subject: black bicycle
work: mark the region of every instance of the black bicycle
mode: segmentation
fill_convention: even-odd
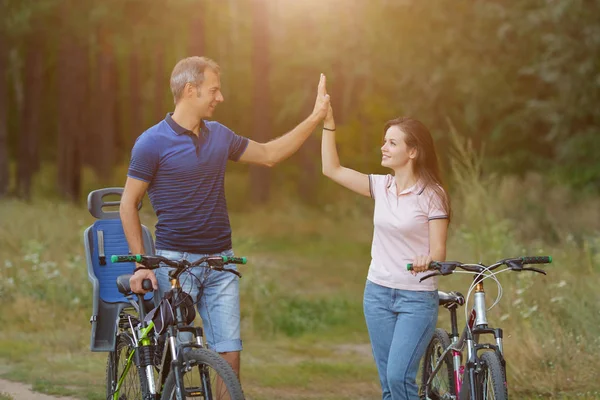
[[[546,275],[544,270],[524,265],[533,264],[545,264],[553,262],[550,256],[542,257],[524,257],[505,259],[488,266],[481,264],[465,264],[458,262],[432,262],[429,267],[434,273],[424,276],[420,281],[436,276],[449,275],[455,272],[474,274],[473,281],[469,288],[466,298],[459,292],[446,293],[439,291],[439,305],[449,310],[451,319],[451,335],[441,328],[436,328],[422,360],[421,377],[418,382],[420,398],[428,400],[504,400],[508,398],[508,390],[506,380],[506,362],[504,358],[502,329],[492,327],[488,324],[486,312],[497,304],[502,296],[502,287],[495,276],[506,271],[532,271]],[[499,287],[497,299],[489,309],[486,308],[484,285],[485,279],[493,279]],[[465,305],[474,290],[474,304],[469,315],[467,306],[465,312],[466,324],[459,338],[456,311],[459,306]],[[493,335],[495,339],[494,343],[480,341],[480,335]],[[497,272],[491,272],[502,266],[507,267]],[[466,357],[462,356],[466,347]],[[407,268],[411,269],[412,265],[408,264]],[[456,271],[457,267],[464,271]]]
[[[141,296],[134,296],[129,285],[130,274],[117,277],[118,290],[127,296],[132,306],[119,314],[116,344],[116,351],[109,354],[107,365],[107,399],[116,400],[198,399],[217,400],[221,399],[244,400],[240,383],[233,369],[219,354],[205,347],[202,328],[191,326],[195,316],[195,305],[191,296],[181,290],[180,277],[187,269],[198,266],[242,276],[236,269],[227,268],[227,264],[246,264],[246,257],[208,256],[191,263],[186,260],[173,261],[160,256],[130,255],[119,256],[115,255],[111,257],[111,262],[136,262],[148,269],[157,269],[161,262],[173,268],[169,273],[172,288],[164,294],[159,305],[150,311]],[[193,342],[185,343],[177,339],[180,332],[190,332],[194,338]],[[150,280],[143,280],[143,288],[147,290],[153,289]]]

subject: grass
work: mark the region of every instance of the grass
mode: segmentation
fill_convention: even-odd
[[[332,203],[309,209],[285,198],[277,199],[276,206],[231,214],[235,253],[248,256],[251,264],[241,267],[242,329],[244,340],[242,379],[249,399],[377,399],[380,395],[362,313],[362,292],[369,263],[372,229],[370,200],[357,198],[341,190],[331,189]],[[484,176],[479,156],[466,152],[454,168],[452,191],[455,214],[448,247],[448,259],[491,262],[507,256],[551,254],[554,259],[547,277],[523,273],[500,275],[505,297],[489,314],[490,323],[504,327],[509,386],[514,398],[598,399],[600,387],[596,377],[600,345],[597,329],[600,323],[597,307],[600,302],[600,198],[581,198],[536,176],[518,178]],[[0,261],[0,300],[4,306],[0,318],[0,359],[10,367],[2,377],[32,384],[35,390],[92,400],[103,398],[106,353],[89,353],[91,290],[85,266],[82,242],[83,230],[94,221],[85,208],[39,198],[29,203],[9,199],[0,201]],[[468,280],[459,275],[440,279],[440,289],[466,291]],[[155,220],[147,205],[142,214],[144,224],[153,227]],[[441,311],[439,325],[448,327],[448,317]],[[486,286],[489,298],[496,297],[493,283]],[[228,185],[237,183],[235,175]]]

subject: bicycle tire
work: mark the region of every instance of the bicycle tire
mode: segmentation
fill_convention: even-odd
[[[116,346],[116,351],[109,353],[107,361],[106,376],[106,400],[113,400],[114,393],[117,383],[125,368],[129,356],[134,348],[134,343],[132,338],[126,333],[121,333],[117,335]],[[146,378],[146,371],[142,369],[138,369],[133,361],[132,361],[119,392],[118,400],[134,400],[143,399],[148,393],[148,384]]]
[[[483,363],[483,369],[481,374],[477,377],[476,390],[478,400],[508,400],[508,394],[505,373],[499,357],[497,353],[493,351],[487,351],[482,354],[480,358]],[[469,385],[470,385],[469,376],[465,372],[465,378],[462,387],[460,400],[470,400]]]
[[[436,328],[423,358],[421,380],[419,384],[419,395],[424,398],[426,391],[426,384],[430,377],[434,367],[442,354],[451,344],[450,339],[446,331],[440,328]],[[442,365],[434,377],[427,391],[428,398],[432,400],[440,400],[449,399],[456,394],[456,390],[453,373],[453,364],[452,355],[449,351],[444,358]]]
[[[222,398],[228,398],[221,393],[217,393],[216,377],[219,376],[224,384],[230,400],[244,400],[243,392],[237,376],[229,364],[215,352],[204,348],[191,350],[184,355],[184,363],[186,364],[182,370],[186,399],[195,399],[218,400]],[[164,384],[162,393],[161,400],[171,400],[176,399],[175,392],[176,385],[174,371],[170,371]],[[201,377],[206,377],[211,389],[209,393],[201,382]],[[190,378],[195,378],[196,385],[190,383]]]

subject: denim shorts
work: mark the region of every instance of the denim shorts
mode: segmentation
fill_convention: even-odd
[[[180,277],[180,283],[183,291],[189,294],[196,303],[197,309],[202,319],[205,337],[209,347],[218,353],[242,351],[242,343],[240,335],[240,314],[239,281],[237,276],[231,273],[222,271],[216,271],[198,266],[184,272]],[[157,250],[156,254],[172,260],[178,260],[185,259],[192,262],[209,255],[167,250]],[[160,296],[171,288],[168,273],[172,268],[166,266],[162,266],[155,271],[159,286]],[[233,250],[227,250],[220,253],[210,255],[222,255],[230,257],[234,255]],[[236,269],[235,264],[227,264],[227,268]]]

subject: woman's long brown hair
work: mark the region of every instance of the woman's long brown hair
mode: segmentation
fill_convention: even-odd
[[[384,133],[392,126],[398,126],[405,134],[405,142],[408,147],[417,149],[417,154],[413,166],[413,171],[417,179],[422,181],[426,187],[431,188],[436,193],[437,197],[441,202],[440,206],[451,219],[451,204],[441,177],[438,160],[433,139],[430,132],[424,124],[417,120],[409,117],[400,117],[389,121],[385,124]]]

